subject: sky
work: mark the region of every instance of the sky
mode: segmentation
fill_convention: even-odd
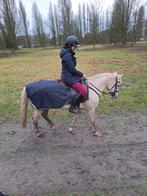
[[[29,21],[30,26],[32,26],[32,6],[33,2],[36,2],[37,5],[40,12],[41,12],[43,19],[45,19],[45,21],[48,17],[49,9],[49,5],[51,1],[53,5],[54,4],[59,0],[21,0],[26,9],[25,9],[27,14],[27,18]],[[71,0],[72,4],[72,8],[74,13],[76,13],[77,12],[79,3],[81,4],[85,3],[96,2],[102,2],[103,8],[103,10],[104,10],[109,9],[111,13],[113,6],[113,2],[114,4],[115,0]],[[146,3],[146,9],[147,11],[147,0],[138,0],[142,2],[142,3]],[[20,0],[15,0],[17,4],[18,7],[19,1]],[[146,10],[145,13],[146,16],[145,16],[147,19],[147,12]],[[104,12],[102,10],[102,15],[103,13]]]
[[[52,3],[56,2],[56,0],[52,1],[54,0],[21,0],[26,9],[27,16],[29,20],[32,19],[32,14],[31,16],[32,9],[32,5],[34,1],[36,2],[39,9],[41,13],[44,18],[48,18],[47,17],[49,10],[49,3],[52,2]],[[93,2],[94,0],[71,0],[72,4],[73,12],[75,13],[77,12],[79,3],[86,3]],[[111,7],[112,4],[114,0],[102,0],[103,4],[105,9]],[[19,2],[19,1],[20,0],[16,0],[17,6]],[[100,0],[96,0],[95,1],[99,1]]]

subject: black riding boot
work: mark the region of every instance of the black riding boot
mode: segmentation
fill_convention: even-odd
[[[69,112],[74,113],[78,113],[80,104],[83,99],[83,96],[80,94],[76,95],[72,100],[72,102],[69,109]]]

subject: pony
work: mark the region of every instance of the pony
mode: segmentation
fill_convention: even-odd
[[[101,132],[97,130],[95,122],[96,117],[95,112],[96,114],[96,109],[99,104],[99,101],[102,94],[108,94],[113,98],[117,98],[120,85],[122,84],[122,78],[123,74],[120,75],[116,72],[112,73],[102,73],[86,78],[89,91],[89,96],[88,100],[83,103],[80,104],[80,108],[85,109],[89,115],[90,121],[90,127],[92,132],[94,136],[99,137],[103,136],[99,133]],[[38,122],[41,116],[47,121],[49,125],[52,130],[55,130],[55,125],[53,121],[49,119],[48,115],[49,109],[39,109],[33,108],[33,112],[32,117],[34,126],[34,130],[37,137],[39,137],[43,136],[43,134],[39,129]],[[27,115],[27,107],[28,99],[26,89],[25,85],[21,93],[20,110],[21,124],[24,129],[26,127]],[[81,112],[80,113],[74,114],[74,116],[68,129],[69,133],[74,134],[74,127],[75,123],[79,116]],[[107,93],[103,90],[107,89]]]

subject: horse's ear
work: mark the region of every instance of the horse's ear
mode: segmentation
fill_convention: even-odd
[[[112,73],[115,75],[113,76],[117,76],[117,72]]]
[[[119,76],[121,77],[125,74],[121,74]]]

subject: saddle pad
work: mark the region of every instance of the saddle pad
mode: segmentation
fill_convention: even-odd
[[[32,83],[26,85],[26,88],[27,96],[31,101],[34,106],[38,109],[46,109],[57,108],[61,108],[68,100],[70,96],[70,88],[68,87],[63,87],[59,81],[57,80],[39,80],[39,81]]]

